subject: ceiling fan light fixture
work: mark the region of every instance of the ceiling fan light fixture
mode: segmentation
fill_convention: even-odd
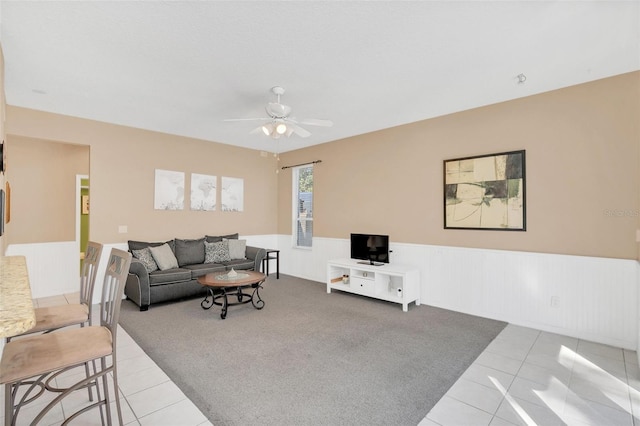
[[[277,133],[281,135],[287,132],[287,127],[285,123],[279,123],[278,125],[277,123],[276,129],[275,129]]]
[[[264,124],[261,128],[263,132],[266,136],[270,136],[273,130],[273,125],[270,123],[266,123],[268,124]]]

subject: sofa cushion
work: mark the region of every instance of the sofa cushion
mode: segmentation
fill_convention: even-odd
[[[201,276],[203,276],[209,273],[220,272],[225,272],[226,270],[225,265],[216,263],[202,263],[204,264],[188,265],[184,266],[184,269],[189,269],[191,272],[191,276],[193,280]]]
[[[187,282],[191,281],[191,271],[186,269],[180,268],[172,268],[164,271],[158,270],[153,272],[149,274],[149,285],[151,286],[167,284],[181,282]]]
[[[235,260],[232,260],[227,262],[223,262],[227,270],[231,270],[233,268],[237,270],[242,270],[253,269],[254,267],[254,262],[253,260],[243,259],[239,259]]]
[[[226,241],[215,242],[213,243],[207,243],[205,240],[205,250],[206,254],[205,263],[221,263],[226,262],[231,260],[229,254],[228,245]]]
[[[245,259],[246,255],[246,240],[232,239],[225,239],[228,244],[230,259],[233,260]]]
[[[223,241],[221,240],[226,239],[238,239],[240,234],[236,233],[232,234],[220,236],[212,236],[206,235],[205,237],[206,241],[210,243]]]
[[[174,240],[170,240],[165,242],[148,242],[138,241],[128,240],[129,251],[143,249],[147,247],[155,247],[160,246],[165,243],[169,245],[172,251],[175,251],[175,245]]]
[[[169,245],[165,243],[159,246],[149,248],[160,270],[164,271],[165,270],[174,268],[178,268],[178,263],[176,258],[174,254]]]
[[[145,269],[148,273],[155,271],[159,269],[157,264],[154,259],[148,246],[144,248],[139,250],[131,250],[132,255],[140,261],[144,265]]]
[[[202,264],[205,260],[205,253],[204,238],[196,239],[181,239],[175,238],[175,255],[178,262],[178,266],[197,264]]]

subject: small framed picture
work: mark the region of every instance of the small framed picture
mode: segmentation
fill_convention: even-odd
[[[82,205],[81,212],[83,214],[89,214],[89,195],[82,195],[81,198],[81,207]]]
[[[6,196],[5,194],[6,200],[6,206],[5,208],[6,212],[6,216],[5,214],[6,219],[5,223],[9,223],[11,218],[11,188],[9,182],[10,181],[6,181]]]
[[[2,189],[0,189],[0,236],[2,236],[4,232],[4,226],[5,220],[4,222],[5,214],[5,191]]]

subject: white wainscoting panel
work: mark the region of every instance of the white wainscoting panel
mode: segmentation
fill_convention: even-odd
[[[613,259],[533,253],[428,246],[425,260],[426,268],[422,283],[422,302],[434,306],[505,321],[516,324],[634,350],[637,346],[638,284],[638,264],[635,260]]]
[[[633,350],[637,349],[640,334],[638,312],[640,296],[638,289],[640,271],[636,260],[615,259],[410,244],[391,243],[391,262],[411,264],[419,268],[421,276],[421,300],[424,304],[507,322]],[[8,245],[5,255],[26,255],[33,297],[37,298],[75,292],[79,289],[79,250],[75,242],[57,242],[54,243]],[[326,262],[331,259],[349,257],[349,239],[314,238],[312,249],[293,249],[291,235],[261,235],[257,236],[241,236],[249,245],[280,249],[280,273],[317,281],[321,286],[326,282]],[[99,303],[104,273],[111,247],[127,250],[127,243],[105,244],[98,274],[93,303]]]
[[[22,255],[26,257],[29,279],[33,298],[39,298],[79,292],[80,260],[80,253],[78,245],[75,241],[58,242],[25,244],[12,244],[7,247],[5,252],[6,256]]]
[[[293,248],[292,235],[278,235],[278,248],[280,251],[280,272],[286,274],[315,281],[321,281],[324,285],[326,277],[327,262],[332,259],[350,257],[350,244],[348,240],[325,238],[313,238],[313,248]]]
[[[439,246],[391,243],[391,262],[417,265],[421,274],[421,303],[524,326],[633,350],[637,349],[638,342],[639,266],[636,260],[617,259]],[[292,248],[291,235],[279,235],[278,242],[281,257],[280,268],[282,273],[324,283],[326,279],[326,264],[329,259],[349,257],[349,239],[314,238],[312,250]]]
[[[278,240],[276,235],[261,235],[253,236],[255,235],[248,236],[240,235],[239,238],[247,241],[247,245],[261,248],[270,249],[278,249]]]

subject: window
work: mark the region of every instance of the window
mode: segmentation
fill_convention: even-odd
[[[313,234],[313,165],[294,168],[293,173],[293,233],[296,247],[311,247]]]

